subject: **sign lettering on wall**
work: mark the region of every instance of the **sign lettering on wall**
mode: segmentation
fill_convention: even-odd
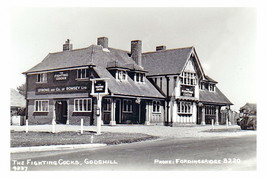
[[[69,74],[67,71],[63,71],[59,72],[55,72],[54,75],[54,81],[64,81],[68,80]]]
[[[97,80],[99,81],[95,81],[94,86],[94,92],[97,93],[105,93],[105,88],[106,90],[105,86],[106,88],[106,84],[104,80]]]
[[[37,88],[36,90],[36,94],[44,94],[61,93],[65,93],[80,92],[84,92],[88,91],[88,87],[86,86],[61,86],[59,87],[49,87]]]
[[[194,97],[194,86],[190,86],[182,85],[181,88],[181,96]]]

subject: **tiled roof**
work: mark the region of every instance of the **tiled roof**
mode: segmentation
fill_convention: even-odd
[[[143,68],[149,72],[148,75],[155,75],[174,74],[181,73],[182,70],[193,49],[193,47],[188,47],[186,48],[182,48],[166,50],[144,53],[142,55],[142,64]]]
[[[23,107],[27,106],[26,105],[26,101],[24,96],[19,93],[19,92],[14,89],[10,89],[10,106]]]
[[[50,53],[43,61],[32,68],[25,73],[31,72],[44,71],[46,70],[66,68],[78,66],[95,65],[94,69],[101,78],[109,78],[108,83],[109,89],[113,94],[122,95],[141,96],[157,98],[164,98],[160,92],[145,78],[145,83],[141,84],[134,82],[129,76],[127,81],[119,81],[114,78],[106,68],[111,66],[116,60],[120,67],[125,67],[130,69],[128,70],[134,69],[139,70],[143,70],[143,68],[135,64],[134,60],[129,56],[129,52],[113,48],[109,48],[104,50],[101,46],[95,45],[91,45],[90,47],[76,50],[60,52],[56,53]]]
[[[208,76],[206,75],[205,75],[205,77],[208,81],[216,83],[219,83]]]
[[[246,103],[245,105],[240,108],[240,110],[245,110],[243,109],[250,111],[256,111],[257,109],[257,105],[254,103]]]
[[[217,86],[214,92],[206,90],[207,89],[203,90],[199,90],[199,98],[200,102],[209,103],[214,103],[224,105],[232,105],[232,104],[226,96],[220,91],[218,87]]]

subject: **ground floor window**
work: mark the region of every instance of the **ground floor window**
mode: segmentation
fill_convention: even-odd
[[[74,102],[74,111],[77,112],[91,112],[92,106],[92,102],[91,98],[87,98],[85,99],[75,99]]]
[[[153,101],[153,112],[156,113],[160,113],[160,105],[161,105],[160,101]]]
[[[216,113],[216,107],[215,106],[211,106],[207,105],[209,106],[205,106],[205,114],[208,115],[215,115]]]
[[[35,111],[38,112],[48,112],[48,100],[35,100]]]
[[[192,103],[190,102],[178,101],[177,104],[178,109],[177,110],[178,114],[192,114]]]
[[[103,110],[105,111],[109,111],[110,113],[111,109],[111,98],[107,98],[103,99]]]
[[[132,100],[123,100],[123,111],[126,112],[132,112]]]

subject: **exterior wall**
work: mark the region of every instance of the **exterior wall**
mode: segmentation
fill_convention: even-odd
[[[48,112],[34,112],[34,100],[29,100],[28,109],[28,117],[29,125],[36,124],[52,124],[53,114],[54,107],[53,102],[54,101],[50,99],[49,102]]]
[[[35,112],[34,109],[34,101],[36,100],[29,100],[28,111],[28,116],[29,124],[52,124],[52,121],[55,116],[54,117],[55,102],[61,99],[52,100],[54,99],[48,99],[49,103],[48,112]],[[82,118],[84,121],[84,125],[91,125],[93,121],[92,122],[93,116],[93,106],[91,112],[74,112],[74,99],[63,99],[67,101],[68,105],[68,118],[67,123],[71,124],[72,125],[80,125]]]

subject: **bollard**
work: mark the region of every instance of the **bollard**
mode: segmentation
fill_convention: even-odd
[[[90,142],[92,145],[93,141],[93,134],[90,139]]]
[[[55,126],[56,125],[54,120],[52,120],[52,133],[53,133],[57,132],[54,130],[56,129]]]
[[[26,133],[28,133],[28,120],[26,120]]]
[[[228,123],[229,125],[228,120],[228,119],[226,119],[226,128],[228,128]]]
[[[214,129],[214,119],[212,119],[211,122],[212,125],[212,129]]]
[[[83,134],[83,119],[81,119],[81,134]]]

